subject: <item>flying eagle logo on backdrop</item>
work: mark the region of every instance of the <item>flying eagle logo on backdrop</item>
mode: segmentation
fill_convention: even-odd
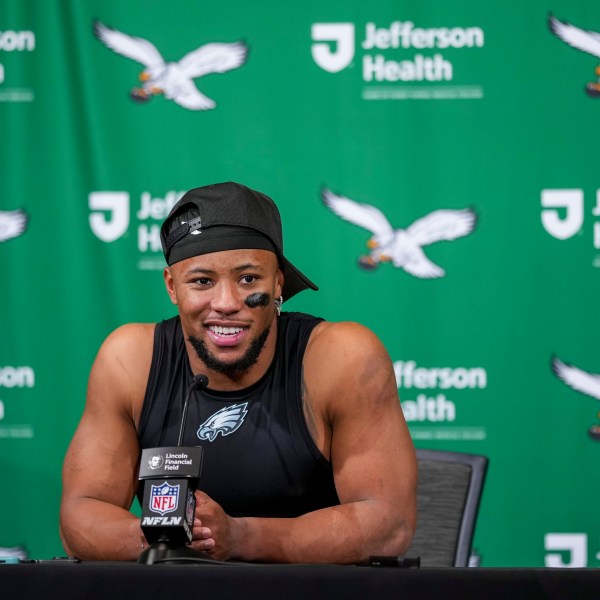
[[[550,14],[548,21],[548,25],[553,34],[565,43],[578,50],[585,52],[594,56],[600,61],[600,33],[594,31],[582,29],[571,24],[565,21],[561,21]],[[600,64],[595,69],[596,81],[587,83],[585,90],[587,94],[593,97],[600,97]]]
[[[152,42],[139,37],[134,37],[107,26],[98,21],[94,25],[94,32],[98,39],[116,53],[141,63],[144,68],[139,77],[142,82],[142,88],[133,88],[130,95],[133,100],[144,102],[156,95],[162,94],[168,99],[187,109],[196,111],[212,109],[216,107],[215,101],[201,93],[193,80],[212,73],[223,73],[241,67],[246,61],[248,48],[243,42],[225,43],[208,43],[188,53],[176,62],[166,62]]]
[[[590,396],[600,401],[600,375],[587,372],[572,365],[562,362],[559,358],[553,357],[551,364],[552,369],[556,376],[573,389],[583,394]],[[591,426],[588,431],[590,437],[600,441],[600,425],[596,424]]]
[[[367,270],[373,270],[381,263],[390,262],[395,266],[418,278],[428,279],[444,277],[446,273],[443,268],[431,261],[423,251],[423,247],[439,241],[450,241],[470,234],[476,226],[477,216],[473,209],[452,210],[448,209],[436,210],[417,220],[405,229],[394,229],[382,211],[373,205],[360,203],[343,196],[338,195],[325,188],[322,192],[322,201],[332,212],[348,222],[367,229],[372,235],[367,244],[370,253],[359,258],[359,266]]]
[[[27,213],[20,209],[10,211],[0,211],[0,242],[5,242],[11,239],[18,237],[24,233],[27,227],[28,221]]]

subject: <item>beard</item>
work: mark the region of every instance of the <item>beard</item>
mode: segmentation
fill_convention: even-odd
[[[199,359],[205,364],[208,369],[230,376],[243,374],[248,371],[250,367],[256,363],[261,352],[265,344],[270,331],[269,325],[260,335],[253,339],[247,351],[239,358],[232,362],[224,362],[215,357],[208,349],[205,342],[193,336],[189,336],[188,340],[195,350]]]

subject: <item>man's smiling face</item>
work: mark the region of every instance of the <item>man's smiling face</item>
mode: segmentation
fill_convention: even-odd
[[[275,253],[265,250],[247,249],[207,253],[184,260],[165,269],[165,282],[172,301],[178,306],[184,337],[191,348],[190,361],[193,369],[199,358],[202,364],[198,366],[234,379],[250,373],[253,368],[262,375],[270,363],[273,355],[276,335],[274,300],[280,296],[283,284],[283,277]],[[257,293],[262,301],[256,302]]]

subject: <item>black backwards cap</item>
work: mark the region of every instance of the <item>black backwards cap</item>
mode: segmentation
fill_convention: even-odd
[[[174,205],[161,228],[161,244],[166,261],[169,266],[193,256],[231,249],[265,249],[276,253],[285,278],[282,294],[284,301],[307,288],[318,290],[317,286],[284,257],[282,226],[279,212],[273,200],[264,194],[237,183],[227,182],[191,189]]]

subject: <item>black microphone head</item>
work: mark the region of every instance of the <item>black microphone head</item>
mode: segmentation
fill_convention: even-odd
[[[197,374],[193,376],[193,382],[194,388],[201,389],[205,389],[208,385],[209,381],[207,376],[203,374]]]

